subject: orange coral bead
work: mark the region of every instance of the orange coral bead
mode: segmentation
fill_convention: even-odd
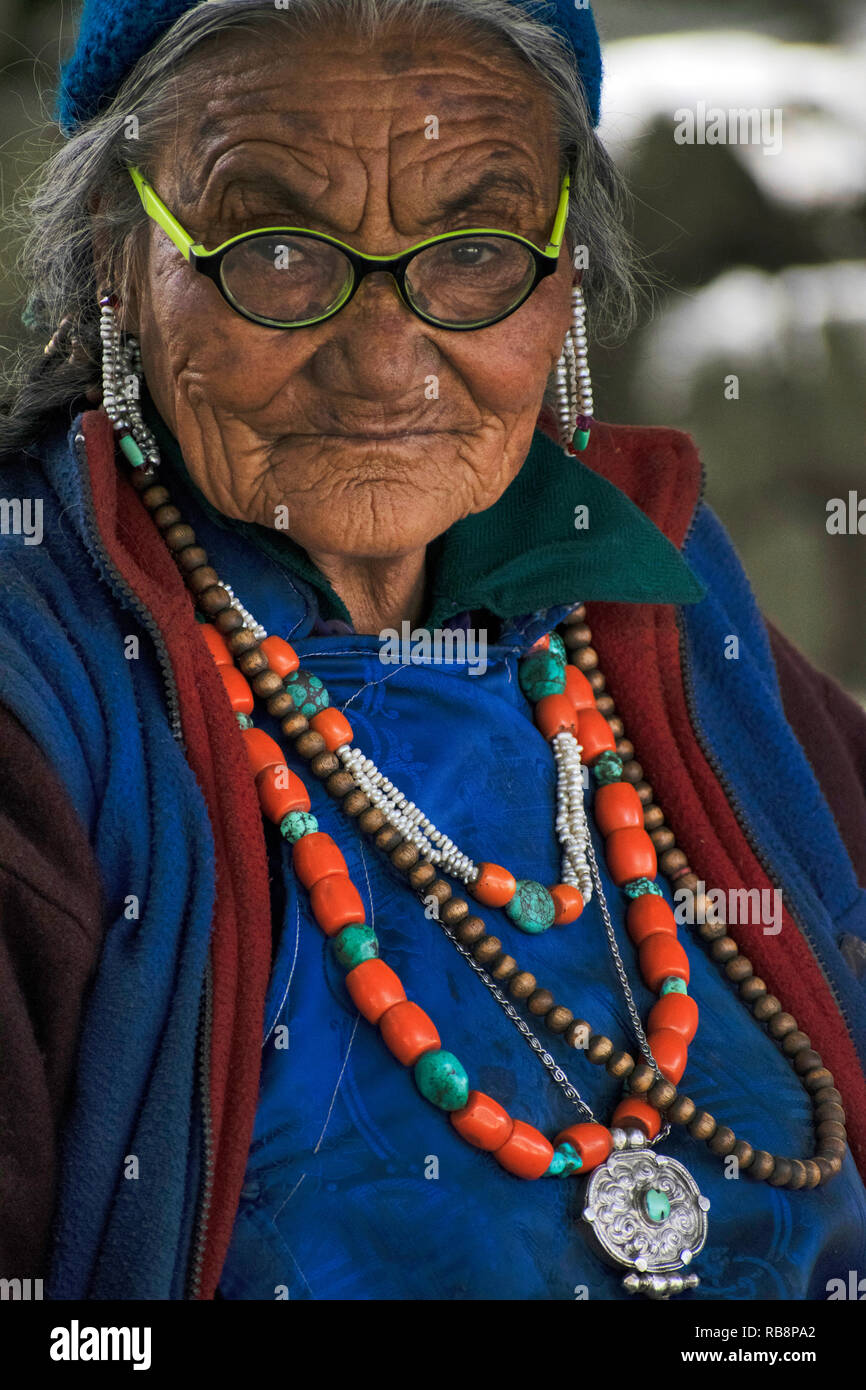
[[[668,1028],[647,1034],[647,1041],[660,1071],[665,1078],[675,1084],[680,1081],[686,1066],[688,1047],[685,1038],[679,1033]]]
[[[345,978],[346,986],[357,1009],[371,1023],[377,1024],[385,1012],[406,998],[402,984],[394,971],[379,958],[374,958],[362,962],[349,971]]]
[[[618,1104],[611,1119],[611,1126],[623,1129],[634,1128],[641,1129],[649,1140],[655,1139],[661,1127],[661,1118],[659,1112],[645,1102],[635,1097],[627,1097]]]
[[[644,825],[642,804],[634,786],[626,782],[613,782],[600,786],[596,791],[593,803],[593,814],[599,829],[604,836],[609,836],[616,830],[633,827],[642,829]]]
[[[577,711],[595,708],[595,696],[591,685],[585,674],[577,668],[569,664],[566,669],[566,689],[565,693]]]
[[[584,900],[578,889],[572,885],[558,884],[548,889],[554,901],[556,909],[554,920],[554,925],[563,925],[575,921],[582,913],[584,906]]]
[[[282,678],[299,668],[299,659],[296,653],[289,643],[276,636],[270,636],[261,641],[261,649],[267,657],[270,669],[274,671]]]
[[[550,644],[550,638],[549,634],[545,634],[535,642],[526,654],[528,656],[537,654],[549,650]]]
[[[464,1140],[475,1147],[487,1151],[493,1151],[501,1147],[510,1136],[515,1122],[500,1104],[482,1092],[470,1091],[466,1106],[450,1113],[451,1123]]]
[[[250,728],[242,731],[243,736],[251,769],[255,778],[267,768],[271,766],[284,764],[285,758],[283,751],[273,738],[260,729]]]
[[[393,1005],[380,1017],[379,1026],[383,1039],[391,1052],[405,1066],[413,1066],[424,1053],[441,1048],[441,1040],[436,1028],[429,1016],[415,1003],[407,999]]]
[[[554,1153],[553,1147],[543,1134],[533,1127],[519,1120],[515,1120],[512,1131],[505,1143],[494,1151],[494,1156],[500,1165],[515,1176],[530,1180],[540,1178],[548,1169]]]
[[[236,713],[252,714],[254,706],[254,697],[248,682],[239,670],[232,665],[221,664],[217,668],[229,697],[232,709]]]
[[[479,875],[475,883],[470,886],[470,891],[477,900],[487,906],[494,907],[501,907],[507,904],[514,896],[517,886],[515,877],[504,867],[491,863],[484,862],[479,865]]]
[[[612,1136],[609,1129],[597,1123],[583,1123],[567,1127],[557,1135],[554,1142],[557,1148],[564,1143],[572,1145],[582,1159],[582,1164],[579,1175],[586,1173],[597,1167],[607,1159],[613,1147]]]
[[[317,732],[324,738],[327,751],[332,752],[345,744],[352,744],[354,736],[352,726],[343,714],[339,710],[329,707],[314,715],[310,720],[310,727]]]
[[[606,837],[605,850],[607,863],[613,881],[619,886],[637,878],[653,879],[657,872],[657,860],[655,848],[649,835],[644,829],[631,826],[616,830]]]
[[[626,920],[628,933],[635,946],[639,946],[649,937],[662,932],[676,938],[677,932],[677,925],[672,909],[666,901],[658,895],[647,893],[631,901],[627,910]]]
[[[607,751],[615,752],[615,739],[609,724],[603,715],[594,707],[581,710],[578,716],[577,738],[583,749],[582,759],[585,764],[591,765],[600,754]]]
[[[266,768],[256,779],[256,786],[263,814],[269,819],[278,825],[290,811],[309,811],[311,802],[303,781],[283,763]]]
[[[365,922],[364,907],[358,890],[348,877],[339,873],[332,873],[318,880],[310,890],[310,907],[317,922],[327,937],[335,936],[345,925]]]
[[[303,836],[293,845],[293,864],[295,872],[305,887],[310,888],[321,879],[330,874],[340,874],[348,877],[348,870],[344,856],[330,835],[324,832],[317,831]]]
[[[647,1031],[671,1030],[681,1035],[687,1044],[691,1042],[697,1032],[699,1017],[698,1006],[691,996],[674,992],[662,996],[653,1006],[647,1019]]]
[[[658,933],[645,939],[639,947],[640,968],[645,982],[651,991],[658,992],[663,981],[670,976],[680,977],[687,984],[689,980],[689,963],[684,949],[676,939],[666,933]]]
[[[565,693],[544,696],[535,704],[534,715],[537,726],[548,741],[552,739],[559,733],[568,731],[576,736],[578,716],[571,700]]]
[[[213,658],[218,667],[233,666],[234,660],[225,639],[211,623],[202,625],[202,632],[204,639]]]

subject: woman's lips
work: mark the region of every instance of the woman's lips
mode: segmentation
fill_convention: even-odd
[[[300,440],[312,440],[333,439],[342,441],[360,440],[365,442],[378,441],[391,441],[419,437],[428,437],[434,434],[453,433],[453,430],[409,428],[385,431],[344,431],[324,430],[317,434],[308,433],[290,435],[289,439]]]

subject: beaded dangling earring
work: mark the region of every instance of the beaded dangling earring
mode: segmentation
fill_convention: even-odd
[[[144,422],[140,405],[142,366],[139,344],[133,337],[121,333],[115,313],[119,303],[114,293],[108,292],[99,298],[101,314],[100,329],[103,359],[103,407],[117,434],[121,450],[134,467],[155,467],[161,462],[156,440]]]
[[[567,332],[562,353],[557,363],[556,376],[560,434],[563,449],[570,454],[582,452],[587,446],[593,421],[593,401],[591,380],[588,362],[586,325],[586,307],[581,287],[577,285],[572,288],[573,325]]]

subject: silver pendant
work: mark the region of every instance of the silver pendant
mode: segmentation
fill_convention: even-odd
[[[702,1249],[707,1238],[709,1199],[703,1196],[688,1170],[677,1160],[658,1154],[646,1145],[646,1137],[637,1130],[613,1131],[615,1146],[607,1161],[592,1173],[586,1191],[586,1205],[582,1215],[603,1255],[609,1260],[632,1271],[623,1280],[623,1287],[630,1293],[642,1293],[654,1299],[664,1299],[700,1284],[697,1275],[680,1273]]]

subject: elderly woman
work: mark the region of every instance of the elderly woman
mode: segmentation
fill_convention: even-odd
[[[820,1298],[864,1258],[866,1140],[866,719],[762,619],[727,537],[702,500],[702,469],[690,440],[677,432],[607,426],[593,421],[584,304],[596,324],[628,319],[634,296],[617,179],[595,135],[601,67],[590,9],[492,0],[88,1],[59,102],[67,142],[50,163],[33,203],[30,321],[45,336],[2,421],[4,525],[0,611],[2,733],[3,1275],[47,1278],[51,1298],[432,1299]]]

